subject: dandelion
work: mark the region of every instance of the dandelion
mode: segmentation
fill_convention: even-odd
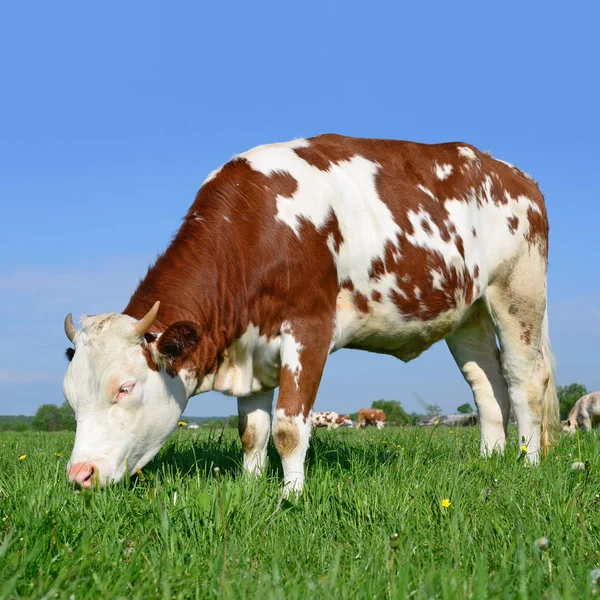
[[[136,469],[136,471],[135,471],[138,476],[142,476],[143,474],[142,470],[140,469]]]
[[[585,464],[582,462],[574,462],[573,464],[572,462],[571,469],[574,470],[578,471],[581,470],[585,470]]]
[[[60,458],[62,458],[63,454],[59,452],[56,452],[55,455],[55,457]]]
[[[528,449],[526,445],[521,445],[521,451],[523,452],[527,452]]]
[[[178,421],[177,426],[182,427],[187,426],[187,422],[183,421]]]
[[[24,454],[18,457],[19,462],[20,461],[22,461],[26,459],[27,456],[28,455]]]
[[[546,551],[547,550],[549,545],[549,541],[547,537],[544,536],[534,541],[536,542],[534,542],[535,547],[542,551]]]
[[[444,498],[441,503],[441,506],[444,508],[448,508],[451,506],[451,502],[448,498]]]
[[[439,420],[437,419],[436,418],[433,422],[434,426],[437,426],[439,424]]]

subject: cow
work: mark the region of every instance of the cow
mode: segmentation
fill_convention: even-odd
[[[386,416],[384,412],[380,409],[360,409],[358,412],[358,416],[357,420],[356,429],[360,428],[364,429],[368,424],[375,425],[379,429],[383,429],[386,420]]]
[[[348,415],[339,415],[338,413],[329,411],[325,412],[315,412],[311,413],[312,427],[327,427],[327,429],[335,429],[343,425],[352,426],[353,423]]]
[[[593,392],[583,396],[575,403],[566,420],[562,422],[562,429],[564,433],[573,434],[579,428],[584,431],[590,431],[600,425],[600,392]]]
[[[476,426],[479,420],[479,415],[476,413],[468,413],[466,414],[460,413],[456,414],[453,414],[441,416],[439,420],[442,425],[457,427],[468,426]]]
[[[260,146],[238,155],[206,177],[174,238],[137,286],[123,312],[84,316],[78,329],[69,313],[63,326],[72,346],[62,389],[77,418],[77,432],[67,471],[69,480],[83,488],[117,481],[147,464],[166,441],[192,396],[212,389],[237,397],[244,470],[258,475],[265,465],[275,387],[280,387],[271,425],[274,442],[282,461],[285,494],[302,492],[311,425],[309,417],[329,353],[346,347],[390,355],[407,363],[438,341],[444,340],[473,393],[481,420],[481,454],[504,450],[511,403],[517,419],[519,440],[525,440],[532,464],[549,445],[559,421],[546,309],[548,222],[543,195],[529,175],[463,142],[424,144],[402,141],[353,138],[329,134]]]

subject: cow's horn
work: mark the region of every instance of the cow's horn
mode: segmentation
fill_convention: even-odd
[[[156,301],[153,306],[145,316],[140,320],[136,323],[135,328],[136,333],[140,336],[143,336],[150,328],[156,319],[160,305],[160,301]]]
[[[65,317],[64,324],[64,328],[66,335],[71,342],[74,343],[74,338],[77,332],[77,329],[73,322],[72,317],[72,313],[70,313]]]

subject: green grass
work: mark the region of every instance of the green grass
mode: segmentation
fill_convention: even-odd
[[[140,477],[101,491],[77,493],[65,481],[65,466],[74,437],[69,434],[0,434],[0,597],[119,598],[364,598],[591,598],[590,572],[600,566],[599,512],[600,508],[600,454],[593,434],[564,439],[537,469],[524,466],[514,431],[505,456],[482,460],[478,454],[478,429],[385,429],[317,431],[311,444],[305,494],[299,501],[280,503],[281,476],[279,459],[271,447],[268,473],[257,481],[243,476],[240,465],[240,445],[235,432],[227,429],[221,440],[216,432],[177,432]],[[572,471],[571,462],[589,458],[590,470]],[[548,551],[539,551],[534,542],[543,535],[549,539]],[[445,497],[451,501],[450,509],[441,508]],[[389,536],[399,534],[394,549]]]

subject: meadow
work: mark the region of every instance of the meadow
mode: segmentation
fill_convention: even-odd
[[[282,501],[280,460],[270,446],[268,471],[256,481],[242,474],[240,444],[235,430],[177,430],[157,457],[139,475],[111,488],[76,493],[66,482],[65,469],[74,434],[26,433],[0,435],[0,598],[289,598],[585,598],[595,596],[590,574],[600,566],[599,483],[600,452],[593,433],[563,439],[538,468],[525,467],[515,430],[511,429],[511,443],[504,456],[483,460],[479,457],[479,428],[389,428],[384,429],[317,431],[310,445],[305,493],[298,501]],[[587,463],[582,470],[571,469],[574,461]]]

